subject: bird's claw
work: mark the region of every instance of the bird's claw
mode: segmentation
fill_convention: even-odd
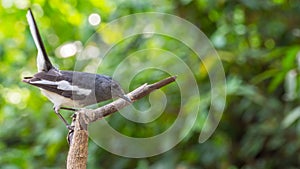
[[[75,130],[74,129],[74,126],[70,125],[66,125],[67,129],[71,131]]]

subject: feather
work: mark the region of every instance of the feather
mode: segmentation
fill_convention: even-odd
[[[77,86],[72,85],[67,81],[64,80],[60,81],[50,81],[34,77],[30,79],[24,79],[23,82],[25,82],[34,86],[36,86],[47,91],[49,91],[73,100],[80,100],[84,99],[91,94],[92,91],[89,89],[81,88]]]
[[[42,41],[42,39],[39,32],[33,15],[31,9],[29,9],[26,16],[30,29],[31,34],[34,40],[36,46],[38,50],[37,59],[37,63],[38,71],[48,71],[53,68],[54,68],[49,59],[46,52],[44,45]]]

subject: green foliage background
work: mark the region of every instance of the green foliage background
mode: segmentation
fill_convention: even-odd
[[[203,120],[209,107],[207,102],[210,82],[207,76],[207,70],[203,70],[202,64],[213,64],[213,60],[196,61],[191,57],[192,53],[183,47],[177,49],[185,54],[179,56],[192,67],[198,68],[195,74],[203,100],[196,125],[184,140],[171,150],[163,154],[152,157],[140,159],[131,159],[114,155],[102,149],[92,142],[89,143],[89,149],[88,168],[135,168],[139,169],[150,168],[156,169],[165,168],[205,168],[209,169],[220,168],[278,168],[295,169],[300,167],[300,109],[299,105],[300,33],[300,0],[227,0],[180,0],[176,1],[166,0],[155,1],[149,0],[140,1],[136,0],[103,0],[99,1],[95,0],[84,1],[74,0],[65,1],[53,0],[49,1],[41,0],[22,1],[16,0],[2,0],[0,8],[0,157],[0,168],[6,169],[29,168],[64,168],[68,147],[65,137],[67,132],[62,122],[58,120],[52,109],[52,104],[43,96],[37,88],[31,87],[21,82],[22,77],[33,75],[36,70],[36,49],[29,31],[25,15],[27,8],[31,6],[35,14],[46,48],[54,63],[62,69],[73,69],[75,57],[59,58],[55,50],[64,43],[69,42],[80,41],[84,44],[94,32],[96,28],[88,24],[88,16],[92,13],[99,13],[102,20],[101,24],[107,23],[117,18],[130,14],[142,12],[160,12],[174,14],[191,22],[201,29],[210,39],[218,51],[224,66],[227,82],[227,95],[226,108],[221,121],[216,131],[210,139],[202,144],[197,143]],[[119,131],[128,135],[142,137],[154,135],[167,129],[177,116],[179,94],[174,84],[165,89],[170,100],[164,114],[158,121],[151,124],[151,128],[139,128],[137,124],[133,124],[116,114],[108,118],[111,124]],[[157,41],[150,43],[143,42],[137,37],[128,42],[134,45],[128,50],[125,42],[111,54],[116,58],[121,55],[125,55],[144,46],[151,45]],[[168,75],[153,71],[139,75],[132,83],[132,89],[142,83],[155,81]],[[118,63],[112,61],[102,69],[109,74]],[[168,49],[176,49],[174,40],[165,38],[168,43],[161,48]],[[143,107],[148,105],[147,98],[134,105]],[[63,114],[68,117],[71,113],[64,110]],[[154,77],[151,73],[156,73]]]

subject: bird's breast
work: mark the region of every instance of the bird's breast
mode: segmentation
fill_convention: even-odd
[[[79,108],[83,107],[83,106],[69,98],[64,97],[55,93],[42,89],[41,90],[42,94],[46,96],[54,105],[54,107],[59,107],[63,106],[75,108]]]

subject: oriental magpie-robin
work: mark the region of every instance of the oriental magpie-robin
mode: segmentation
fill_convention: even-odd
[[[64,109],[75,110],[72,108],[80,108],[114,98],[118,97],[123,99],[131,103],[131,99],[124,94],[124,92],[118,83],[109,76],[89,73],[84,72],[68,71],[64,71],[60,70],[53,66],[49,59],[44,46],[31,10],[29,9],[26,16],[34,42],[38,50],[37,57],[37,62],[38,72],[32,77],[25,77],[22,81],[40,88],[42,93],[54,104],[54,111],[59,117],[66,125],[70,130],[70,126],[59,112],[60,108]]]

